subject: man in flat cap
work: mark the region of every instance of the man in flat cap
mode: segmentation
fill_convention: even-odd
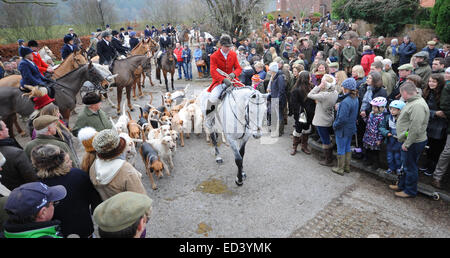
[[[105,129],[112,129],[112,125],[109,118],[103,110],[101,110],[101,100],[102,102],[101,96],[94,92],[89,92],[82,98],[82,102],[86,105],[83,110],[78,117],[76,122],[72,130],[72,134],[77,137],[79,130],[87,126],[92,127],[99,132]]]
[[[31,141],[26,144],[24,150],[29,159],[30,158],[32,149],[40,145],[51,144],[57,146],[63,150],[68,153],[72,161],[72,167],[78,167],[75,161],[79,160],[75,154],[65,141],[61,139],[57,133],[57,123],[59,123],[59,118],[55,116],[45,115],[41,115],[33,121],[33,126],[36,131],[37,137]]]
[[[428,52],[424,51],[421,51],[413,55],[415,59],[415,66],[416,66],[413,72],[414,74],[418,75],[422,78],[422,82],[426,83],[427,85],[430,75],[431,77],[432,71],[431,66],[429,62],[429,56]]]
[[[133,192],[126,191],[115,195],[102,203],[95,209],[93,214],[94,220],[98,227],[99,234],[101,238],[145,238],[146,229],[146,225],[149,221],[149,217],[152,209],[152,200],[147,195]]]
[[[406,78],[411,74],[414,68],[411,64],[407,63],[402,65],[398,68],[399,72],[399,79],[396,84],[392,90],[391,94],[387,98],[389,103],[394,100],[399,100],[401,96],[400,95],[400,88],[403,83],[406,82]]]
[[[434,59],[435,58],[439,56],[439,50],[440,49],[436,48],[436,42],[434,41],[428,41],[426,47],[421,50],[427,52],[428,52],[429,57],[428,58],[428,62],[430,66],[431,66]]]
[[[111,32],[107,30],[102,33],[102,40],[100,40],[97,44],[97,53],[100,59],[99,58],[99,63],[103,65],[110,65],[113,59],[116,55],[116,51],[111,42],[112,40],[112,36]]]

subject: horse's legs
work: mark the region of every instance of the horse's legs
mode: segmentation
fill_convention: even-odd
[[[229,141],[231,147],[233,151],[235,159],[235,163],[238,168],[238,171],[237,176],[235,182],[238,186],[242,186],[243,184],[243,170],[242,172],[243,164],[243,158],[242,154],[244,153],[243,148],[245,149],[245,144],[242,145],[240,149],[238,149],[237,143],[235,139]]]
[[[136,88],[139,83],[139,79],[137,77],[137,75],[132,84],[133,99],[136,100],[137,100],[136,93]]]
[[[210,134],[210,137],[215,148],[216,163],[220,164],[223,163],[223,159],[218,155],[220,155],[219,150],[217,144],[217,134],[213,132],[213,133]]]
[[[111,108],[116,108],[115,104],[114,104],[108,96],[108,93],[107,92],[103,94],[104,97],[107,101],[108,99],[109,104],[113,107]]]
[[[126,87],[126,91],[127,101],[128,107],[130,111],[134,111],[134,109],[132,105],[131,104],[131,85],[129,85]]]
[[[122,86],[117,85],[117,113],[120,117],[121,114],[121,109],[122,93]]]
[[[171,85],[173,91],[174,89],[174,75],[175,71],[173,69],[173,72],[171,74]]]
[[[139,97],[143,97],[142,87],[143,88],[144,88],[145,80],[146,77],[144,71],[140,74],[139,75],[138,80],[139,86],[138,84],[139,88]],[[141,82],[141,76],[142,78],[142,85]]]
[[[165,81],[166,91],[169,92],[168,81],[167,77],[167,73],[164,71],[163,73]]]

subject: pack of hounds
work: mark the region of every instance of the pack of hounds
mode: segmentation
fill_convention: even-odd
[[[204,124],[204,118],[197,98],[187,99],[186,95],[189,85],[184,89],[162,94],[162,106],[152,106],[151,101],[143,107],[135,104],[140,110],[139,120],[133,120],[129,112],[125,111],[125,102],[123,109],[122,114],[115,123],[110,117],[114,129],[126,140],[127,144],[125,151],[127,161],[134,166],[137,154],[139,152],[146,169],[146,173],[150,179],[153,191],[157,189],[153,174],[160,179],[163,175],[163,171],[169,177],[174,168],[173,157],[177,150],[178,140],[182,148],[184,145],[184,137],[189,138],[191,131],[198,135],[205,129],[207,137],[210,134]],[[225,142],[223,135],[221,139]],[[209,143],[209,136],[207,140]]]

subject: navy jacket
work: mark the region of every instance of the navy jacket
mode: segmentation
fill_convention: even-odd
[[[188,48],[187,50],[183,49],[182,54],[183,62],[186,63],[190,63],[192,58],[192,53],[191,49]]]
[[[430,65],[431,66],[434,59],[435,58],[439,56],[439,50],[436,48],[435,47],[432,51],[429,47],[426,47],[421,50],[427,52],[428,52],[429,56],[429,60],[428,61]]]
[[[355,98],[350,97],[350,95],[347,95],[342,102],[340,102],[339,106],[334,123],[333,124],[333,128],[335,132],[336,137],[350,137],[355,134],[357,130],[356,123],[359,111],[359,102],[357,97]]]
[[[278,71],[278,72],[275,76],[272,82],[270,95],[273,100],[273,98],[277,98],[279,99],[280,107],[283,107],[286,102],[286,83],[284,77],[284,75],[282,71]]]
[[[116,38],[113,38],[111,42],[112,45],[115,49],[120,55],[125,55],[126,57],[126,51],[130,50],[126,47],[122,46],[122,42]]]
[[[160,39],[160,45],[161,49],[165,49],[170,46],[170,42],[171,44],[169,37],[164,38],[164,37],[161,36]]]
[[[97,44],[97,53],[99,56],[99,63],[103,65],[106,64],[110,64],[115,56],[116,56],[116,50],[115,50],[110,41],[109,46],[104,40],[100,40]]]
[[[20,72],[22,76],[20,83],[22,87],[25,85],[37,86],[38,85],[45,85],[46,78],[41,74],[37,66],[31,61],[24,59],[23,58],[19,64],[18,69]]]
[[[83,238],[87,237],[94,232],[94,228],[91,216],[96,206],[101,203],[101,198],[91,182],[88,173],[76,168],[72,168],[69,173],[65,175],[42,179],[44,180],[41,181],[49,186],[62,185],[66,188],[67,194],[65,198],[61,200],[59,205],[55,208],[53,220],[54,219],[61,221],[61,228],[62,234],[66,237],[71,234],[77,234]]]
[[[61,55],[63,59],[66,59],[68,55],[69,56],[72,53],[77,49],[77,45],[73,45],[71,50],[70,46],[68,44],[64,44],[64,45],[61,50]]]
[[[411,58],[414,53],[416,53],[417,48],[415,44],[413,42],[409,42],[407,45],[404,43],[401,44],[398,49],[399,59],[399,64],[400,66],[404,64],[409,63]]]
[[[145,29],[144,32],[144,37],[147,38],[151,37],[151,30],[147,29]]]
[[[139,44],[139,39],[135,38],[130,38],[129,42],[130,46],[130,50],[132,50],[135,46]]]

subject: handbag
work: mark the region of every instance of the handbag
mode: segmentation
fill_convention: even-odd
[[[302,111],[299,116],[299,122],[305,124],[307,123],[307,118],[306,111],[303,107]]]
[[[201,59],[201,60],[196,61],[196,66],[205,66],[206,64],[205,65],[205,60]]]

